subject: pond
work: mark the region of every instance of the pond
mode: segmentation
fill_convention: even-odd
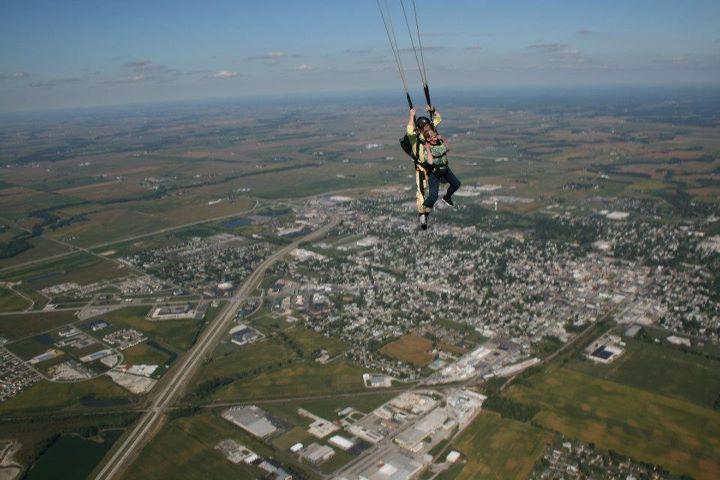
[[[120,436],[123,430],[110,430],[100,433],[104,441],[100,442],[95,439],[88,439],[75,435],[61,435],[36,462],[24,478],[28,480],[84,480]]]

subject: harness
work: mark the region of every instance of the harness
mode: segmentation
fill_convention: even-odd
[[[435,141],[431,142],[424,139],[422,135],[418,134],[418,140],[415,144],[415,149],[413,147],[407,134],[400,139],[400,144],[404,152],[413,159],[416,170],[426,173],[432,169],[437,175],[442,175],[446,174],[448,169],[446,161],[442,164],[431,167],[425,162],[420,162],[420,146],[422,145],[426,153],[426,159],[430,158],[434,159],[445,158],[449,149],[445,139],[442,135],[437,135]],[[437,146],[445,146],[445,151],[440,155],[435,155],[432,149]]]

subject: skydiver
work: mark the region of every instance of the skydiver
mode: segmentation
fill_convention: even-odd
[[[444,138],[437,133],[436,127],[441,121],[441,115],[428,104],[425,109],[430,115],[432,119],[424,116],[415,119],[416,112],[414,108],[410,109],[406,133],[411,148],[418,158],[416,162],[416,203],[420,221],[421,229],[427,229],[427,219],[438,199],[439,184],[449,184],[448,189],[442,199],[448,206],[455,206],[451,196],[460,188],[461,183],[449,168],[447,156],[448,146]]]

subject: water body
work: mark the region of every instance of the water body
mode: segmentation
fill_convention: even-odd
[[[84,480],[120,436],[122,432],[121,430],[110,430],[102,433],[103,442],[86,439],[76,435],[63,435],[58,438],[27,473],[24,480]]]
[[[251,224],[253,220],[246,218],[236,218],[238,219],[233,219],[228,221],[223,224],[223,227],[228,228],[234,228]]]

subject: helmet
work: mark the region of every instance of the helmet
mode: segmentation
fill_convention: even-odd
[[[418,129],[422,129],[427,125],[432,125],[432,122],[428,117],[422,116],[418,118],[417,118],[415,122],[417,130]]]

